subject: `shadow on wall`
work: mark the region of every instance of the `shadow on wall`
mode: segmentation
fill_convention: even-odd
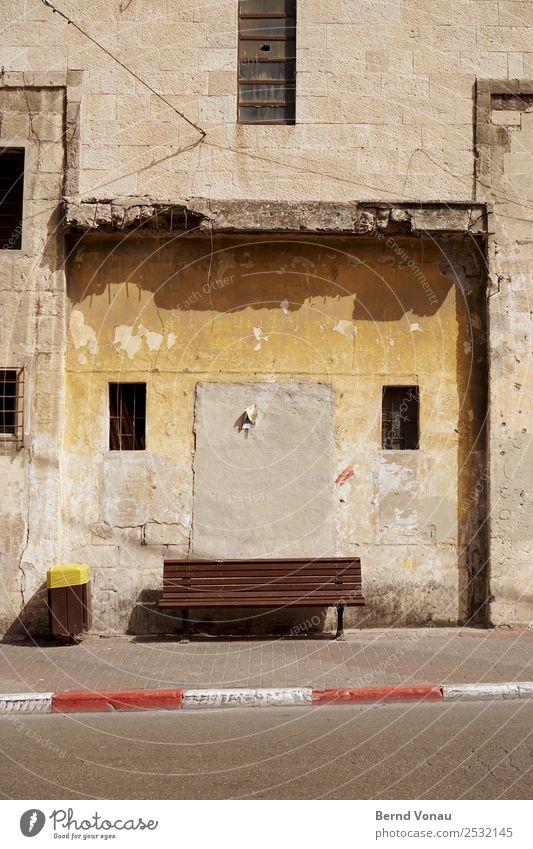
[[[421,241],[396,241],[389,247],[376,240],[260,238],[256,237],[207,239],[174,237],[157,244],[133,237],[118,244],[115,238],[91,235],[80,239],[69,248],[68,293],[73,305],[109,291],[109,308],[113,308],[113,297],[109,289],[110,283],[133,287],[125,296],[133,301],[134,314],[138,319],[138,289],[151,294],[155,308],[224,312],[248,309],[278,309],[283,302],[288,313],[295,311],[312,298],[336,299],[354,297],[353,320],[377,322],[401,320],[409,312],[421,317],[434,315],[442,305],[455,282],[437,269],[441,254],[432,244],[425,246]]]
[[[458,330],[457,341],[457,386],[459,411],[457,452],[459,473],[457,485],[458,573],[459,623],[480,626],[489,624],[489,598],[490,594],[487,485],[488,477],[487,429],[488,397],[487,335],[485,310],[486,296],[486,271],[483,265],[483,259],[469,244],[451,251],[447,259],[451,267],[464,270],[463,279],[458,281],[456,302]]]
[[[45,580],[39,587],[32,597],[24,604],[20,612],[5,632],[4,637],[8,638],[10,637],[26,635],[40,637],[49,635],[47,596],[47,586]]]

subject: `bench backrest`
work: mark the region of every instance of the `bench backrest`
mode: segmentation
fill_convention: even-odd
[[[279,559],[239,560],[164,560],[163,595],[160,606],[265,606],[274,607],[280,605],[328,605],[335,604],[358,605],[364,603],[361,586],[361,564],[358,558]]]

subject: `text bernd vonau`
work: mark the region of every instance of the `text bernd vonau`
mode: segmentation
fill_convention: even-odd
[[[430,813],[419,810],[409,810],[405,812],[391,813],[378,810],[376,812],[376,820],[399,821],[408,821],[412,820],[421,821],[451,821],[452,817],[452,813]]]

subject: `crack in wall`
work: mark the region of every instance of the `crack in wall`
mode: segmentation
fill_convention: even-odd
[[[24,609],[26,602],[25,598],[26,582],[26,573],[24,567],[24,557],[29,547],[30,531],[30,496],[26,500],[25,538],[19,557],[18,564],[18,569],[21,573],[20,587],[21,601],[21,610]],[[27,492],[31,494],[31,477],[33,458],[33,450],[30,444],[28,448],[28,460],[26,473],[27,485]]]

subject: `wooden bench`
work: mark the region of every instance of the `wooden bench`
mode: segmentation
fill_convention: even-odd
[[[200,559],[188,560],[164,560],[163,593],[159,603],[160,608],[181,607],[186,638],[189,634],[188,609],[202,607],[257,607],[280,608],[291,606],[335,606],[337,610],[337,638],[342,638],[344,633],[344,606],[364,606],[361,582],[361,566],[359,558],[320,558],[313,560],[303,559],[213,560]]]

